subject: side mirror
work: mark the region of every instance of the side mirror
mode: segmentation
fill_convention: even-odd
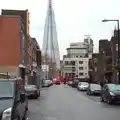
[[[26,97],[25,93],[21,93],[20,96],[20,101],[23,102],[25,101]]]

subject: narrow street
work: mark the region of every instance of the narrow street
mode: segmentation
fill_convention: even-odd
[[[43,88],[43,90],[41,92],[41,98],[40,96],[39,100],[29,100],[29,108],[28,119],[31,120],[119,120],[120,118],[120,105],[108,105],[99,101],[99,97],[89,96],[84,92],[81,92],[77,91],[77,89],[62,85],[58,86],[55,85],[49,88]]]

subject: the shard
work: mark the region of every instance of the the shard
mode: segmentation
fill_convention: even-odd
[[[54,11],[52,7],[52,0],[49,0],[47,14],[45,22],[44,33],[43,41],[42,52],[43,58],[43,62],[49,66],[49,72],[53,71],[52,72],[51,74],[50,72],[51,76],[51,77],[55,76],[55,72],[57,72],[60,68],[60,61],[59,48],[58,44],[57,35],[56,25]]]

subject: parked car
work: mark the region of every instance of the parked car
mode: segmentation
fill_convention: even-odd
[[[69,81],[66,83],[70,86],[72,86],[72,82],[74,81]]]
[[[53,84],[55,84],[56,78],[53,79]]]
[[[28,101],[27,97],[25,93],[24,86],[22,88],[21,85],[22,83],[21,82],[22,80],[18,78],[14,79],[8,79],[10,80],[4,79],[5,80],[0,79],[0,120],[26,120],[26,117],[28,109]]]
[[[36,85],[25,85],[25,90],[28,97],[32,97],[37,99],[40,95],[40,91],[41,90],[37,89]]]
[[[100,95],[101,90],[101,86],[99,84],[91,83],[90,83],[87,90],[87,94],[90,95]]]
[[[77,88],[78,90],[83,91],[87,91],[89,85],[88,82],[79,82]]]
[[[72,87],[77,87],[77,86],[79,82],[79,80],[78,79],[74,79],[72,83]]]
[[[53,81],[49,79],[45,79],[44,81],[43,79],[42,86],[43,87],[51,87],[49,86],[53,85]]]
[[[54,83],[54,84],[59,85],[61,84],[61,81],[57,79],[56,79]]]
[[[101,102],[107,102],[109,104],[120,102],[120,85],[118,84],[105,84],[102,89],[101,94],[101,98],[100,96]]]

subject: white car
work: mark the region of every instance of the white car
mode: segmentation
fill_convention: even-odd
[[[87,91],[89,85],[88,82],[79,82],[77,88],[78,90],[83,91]]]
[[[52,80],[48,80],[50,79],[46,80],[43,80],[42,87],[48,87],[52,85]]]

